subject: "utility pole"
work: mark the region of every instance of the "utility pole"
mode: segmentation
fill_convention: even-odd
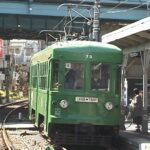
[[[6,42],[8,42],[7,45],[7,54],[5,56],[5,61],[7,61],[7,67],[5,73],[6,77],[6,81],[5,85],[6,89],[6,102],[9,102],[9,94],[10,80],[10,72],[9,74],[10,70],[10,61],[9,48],[9,41]]]
[[[95,0],[94,10],[94,14],[93,27],[93,40],[97,41],[101,41],[100,36],[100,23],[99,18],[100,12],[99,7],[100,9],[100,0]]]

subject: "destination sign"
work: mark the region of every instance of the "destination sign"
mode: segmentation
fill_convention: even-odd
[[[78,102],[85,102],[94,103],[98,103],[98,98],[94,97],[75,97],[75,101]]]

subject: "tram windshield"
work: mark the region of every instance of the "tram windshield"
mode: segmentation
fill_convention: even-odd
[[[91,70],[91,89],[94,90],[108,90],[109,86],[109,77],[110,79],[109,70],[109,65],[100,63],[94,63],[93,65],[92,63]]]
[[[71,63],[67,62],[69,63],[65,63],[65,88],[68,89],[83,89],[84,87],[84,65],[81,63]]]

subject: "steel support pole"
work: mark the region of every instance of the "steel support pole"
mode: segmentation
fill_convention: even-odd
[[[101,41],[100,38],[100,23],[99,19],[100,11],[99,9],[100,5],[100,0],[95,0],[94,10],[94,14],[93,27],[93,40],[97,41]]]
[[[128,59],[128,54],[125,54],[123,58],[123,61],[121,71],[121,105],[120,103],[121,107],[121,118],[120,123],[120,127],[123,131],[125,128],[125,110],[126,112],[125,108],[126,110],[125,99],[124,93],[125,89],[125,84],[126,74],[126,70]]]
[[[128,61],[128,54],[125,54],[123,58],[123,62],[121,70],[122,70],[121,75],[121,102],[124,106],[126,103],[125,102],[124,91],[125,85],[126,73],[126,69]]]
[[[147,94],[148,90],[148,73],[149,57],[149,50],[144,50],[143,55],[142,65],[143,69],[143,117],[142,128],[142,132],[143,134],[147,134],[148,132],[148,114],[147,110],[148,104],[148,92]],[[142,56],[141,57],[142,59]]]

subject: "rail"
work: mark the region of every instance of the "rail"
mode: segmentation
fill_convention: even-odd
[[[22,103],[29,101],[27,100],[18,100],[20,101],[11,102],[0,105],[0,109],[11,105]]]
[[[4,126],[6,122],[6,121],[13,112],[22,107],[26,107],[24,106],[28,105],[28,103],[26,103],[22,105],[16,108],[15,108],[8,113],[4,119],[1,126],[2,132],[2,137],[5,144],[8,150],[16,150],[14,146],[13,145],[13,144],[9,138],[8,134],[7,133],[6,128]],[[19,102],[18,102],[6,104],[5,107],[13,104],[23,103],[27,101],[27,100]]]

